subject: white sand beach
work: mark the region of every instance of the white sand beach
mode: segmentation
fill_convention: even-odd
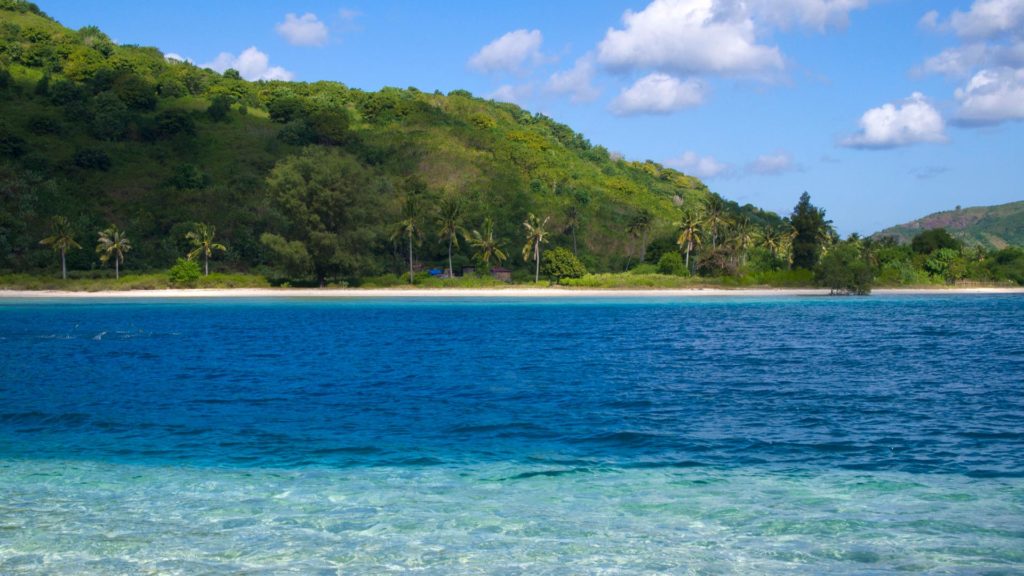
[[[101,298],[111,299],[182,298],[279,298],[326,299],[435,298],[439,299],[458,298],[642,298],[735,297],[781,297],[826,296],[829,289],[713,288],[664,289],[579,289],[558,287],[540,288],[509,287],[505,288],[429,288],[340,289],[291,288],[170,289],[109,291],[0,290],[0,299]],[[871,292],[875,295],[958,295],[981,294],[1024,294],[1024,287],[1018,288],[939,288],[913,289],[876,289]]]

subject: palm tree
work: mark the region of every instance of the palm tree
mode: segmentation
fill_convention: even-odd
[[[703,220],[700,214],[695,210],[687,210],[683,212],[682,220],[678,224],[680,232],[677,238],[677,243],[681,249],[685,249],[685,263],[688,274],[690,270],[689,264],[691,251],[702,243],[701,228],[703,225]]]
[[[485,268],[490,269],[490,262],[493,257],[499,264],[505,260],[507,256],[503,251],[499,243],[495,240],[493,230],[493,220],[489,217],[484,219],[483,228],[483,233],[474,229],[467,241],[476,249],[476,257],[482,263]]]
[[[713,251],[717,248],[717,240],[720,230],[731,223],[725,212],[725,207],[722,201],[717,198],[713,198],[707,203],[705,222],[711,234]]]
[[[735,224],[733,239],[734,243],[740,254],[740,265],[746,265],[746,255],[747,251],[755,242],[757,238],[757,234],[756,230],[751,224],[748,218],[744,218]]]
[[[577,230],[581,221],[581,212],[579,204],[577,202],[573,202],[567,207],[565,212],[566,220],[566,225],[565,230],[570,231],[573,239],[573,251],[574,255],[578,256],[577,245]]]
[[[208,276],[209,272],[209,259],[212,254],[213,250],[226,251],[226,247],[221,244],[213,242],[215,231],[215,226],[209,225],[202,223],[198,223],[192,231],[186,233],[186,238],[191,242],[194,247],[192,251],[188,253],[187,258],[191,260],[202,254],[204,258],[204,275]]]
[[[640,259],[641,263],[645,261],[647,241],[647,235],[653,223],[653,214],[646,209],[642,209],[636,214],[630,222],[627,228],[627,232],[634,237],[641,237],[641,254]]]
[[[776,259],[784,243],[783,233],[779,228],[768,225],[760,233],[759,237],[761,245],[768,250],[773,260]]]
[[[99,233],[98,242],[96,249],[97,253],[100,254],[100,261],[104,264],[113,257],[115,264],[115,278],[119,279],[119,264],[124,261],[125,255],[132,247],[124,231],[118,229],[116,225],[112,225]]]
[[[414,284],[414,264],[413,247],[414,241],[418,242],[422,235],[415,216],[415,204],[412,198],[407,198],[403,210],[403,214],[405,218],[396,224],[390,238],[393,242],[401,238],[406,237],[408,244],[409,274],[409,283]]]
[[[454,271],[452,263],[452,252],[453,246],[458,249],[458,239],[457,234],[462,231],[460,224],[462,209],[462,203],[456,198],[448,196],[441,199],[438,208],[437,222],[439,226],[438,236],[443,240],[447,240],[448,248],[448,271],[449,277],[454,277]]]
[[[64,216],[54,216],[51,222],[51,235],[40,241],[40,244],[51,246],[53,250],[60,252],[62,271],[62,279],[66,280],[67,276],[66,267],[66,252],[71,249],[80,249],[81,247],[73,238],[74,231],[68,219]]]
[[[527,219],[524,223],[527,241],[522,250],[523,260],[528,261],[532,254],[535,264],[535,282],[539,281],[539,268],[541,257],[541,244],[547,242],[547,231],[545,228],[550,218],[546,217],[542,222],[535,214],[529,213]]]

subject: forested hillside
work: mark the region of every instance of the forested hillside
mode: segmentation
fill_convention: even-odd
[[[449,255],[442,206],[457,210],[453,263],[456,270],[473,262],[468,240],[491,218],[495,242],[510,256],[504,264],[524,275],[531,265],[521,257],[525,222],[531,213],[547,221],[547,248],[573,249],[591,271],[619,271],[642,256],[653,262],[664,251],[675,251],[682,208],[712,203],[733,220],[756,226],[780,226],[779,216],[716,198],[700,180],[652,162],[626,161],[549,117],[456,91],[445,94],[408,88],[366,92],[334,82],[248,82],[231,69],[222,74],[168,58],[155,48],[116,44],[97,27],[69,30],[26,1],[0,0],[0,269],[19,272],[59,269],[52,248],[39,242],[50,234],[53,216],[65,216],[82,250],[67,251],[68,268],[87,271],[100,265],[93,249],[97,233],[113,223],[131,238],[132,248],[124,267],[136,270],[165,269],[191,249],[185,235],[199,222],[216,227],[216,241],[227,246],[217,265],[225,269],[259,272],[278,277],[357,281],[361,277],[406,271],[410,239],[416,265],[443,265]]]

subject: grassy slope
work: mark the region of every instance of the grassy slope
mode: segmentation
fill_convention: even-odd
[[[889,228],[876,233],[875,237],[892,236],[903,242],[908,242],[918,233],[924,230],[939,228],[944,228],[970,245],[980,245],[989,248],[1001,249],[1011,245],[1024,246],[1024,201],[1000,205],[981,207],[972,207],[935,213],[909,223]]]

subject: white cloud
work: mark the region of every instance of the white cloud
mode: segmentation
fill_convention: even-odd
[[[849,22],[850,11],[867,8],[870,0],[748,0],[747,4],[757,18],[785,29],[795,24],[823,32],[829,27],[845,28]]]
[[[171,52],[173,53],[167,53],[164,55],[165,59],[178,62],[190,62],[192,61],[184,57],[179,54]]]
[[[347,22],[352,22],[362,14],[358,11],[354,10],[345,8],[343,8],[338,11],[339,18]]]
[[[275,25],[275,30],[291,44],[301,46],[320,46],[326,43],[328,39],[328,30],[325,24],[313,13],[306,13],[301,16],[289,12],[285,17],[285,21]]]
[[[570,94],[572,102],[576,103],[593,101],[600,95],[600,91],[592,82],[595,71],[594,58],[589,54],[577,60],[573,68],[569,70],[552,74],[547,83],[545,89],[549,92],[557,94]]]
[[[704,100],[706,90],[704,84],[695,79],[681,80],[665,74],[654,73],[640,79],[630,87],[623,90],[611,105],[611,109],[616,115],[653,114],[667,114],[683,108],[701,104]]]
[[[676,167],[686,173],[694,175],[701,178],[712,178],[727,173],[731,167],[727,164],[719,162],[711,156],[701,156],[691,151],[686,151],[678,158],[665,162],[670,166]]]
[[[328,28],[314,13],[306,13],[301,16],[289,12],[285,17],[285,21],[275,25],[275,30],[291,44],[302,46],[321,46],[328,41]]]
[[[542,33],[538,30],[530,30],[520,29],[505,34],[499,38],[486,45],[469,60],[470,67],[481,72],[494,72],[498,71],[513,72],[518,72],[525,66],[532,66],[543,62],[545,58],[541,51],[541,45],[543,41]]]
[[[869,110],[863,114],[860,120],[861,131],[841,141],[842,146],[858,148],[889,148],[927,142],[945,142],[944,122],[940,114],[927,100],[923,94],[916,92],[900,103],[889,103]]]
[[[981,70],[970,79],[965,87],[956,90],[955,97],[961,104],[956,118],[960,123],[975,124],[993,124],[1013,120],[1024,120],[1024,69],[1003,68]]]
[[[1019,34],[1024,24],[1024,0],[975,0],[968,12],[953,11],[949,24],[960,37],[980,38],[987,38],[1007,33]]]
[[[238,70],[241,76],[247,80],[276,80],[291,81],[294,77],[293,73],[281,67],[269,67],[269,56],[253,46],[246,49],[237,57],[230,53],[224,52],[220,53],[212,62],[200,65],[204,68],[210,68],[221,73],[230,68]]]
[[[533,85],[511,85],[507,84],[501,86],[496,90],[487,96],[487,98],[496,101],[520,104],[533,93]]]
[[[940,29],[939,18],[939,13],[935,10],[930,10],[921,17],[918,23],[919,27],[926,30],[936,30]]]
[[[746,166],[746,172],[750,174],[763,175],[776,175],[795,170],[797,167],[792,156],[784,151],[779,153],[760,156]]]
[[[937,55],[927,59],[915,72],[930,74],[940,74],[949,76],[960,77],[968,75],[971,70],[984,63],[990,56],[990,49],[985,44],[972,44],[961,46],[947,49]]]
[[[755,25],[743,3],[717,3],[713,0],[654,0],[640,12],[627,11],[623,16],[624,29],[609,29],[598,47],[598,62],[614,70],[652,69],[683,74],[697,73],[752,74],[777,71],[785,67],[779,48],[757,44]]]

